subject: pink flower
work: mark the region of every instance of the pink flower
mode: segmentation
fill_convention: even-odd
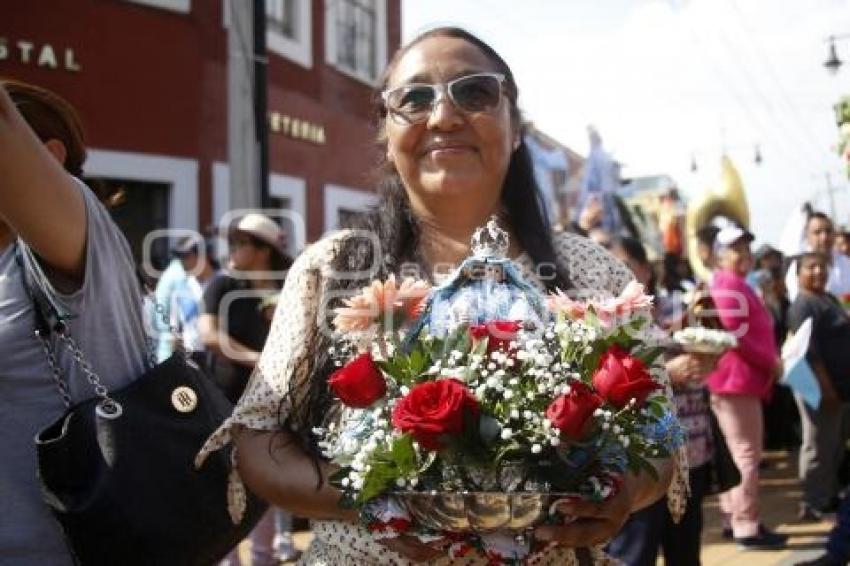
[[[618,318],[627,317],[638,311],[650,308],[653,302],[653,298],[644,293],[644,286],[633,279],[628,283],[619,296],[612,298],[592,301],[591,304],[596,314],[604,324],[613,324]]]
[[[584,317],[586,313],[587,305],[579,301],[574,301],[564,292],[559,289],[554,293],[547,296],[547,306],[549,310],[557,314],[562,314],[571,319],[579,319]]]
[[[394,275],[390,275],[385,282],[374,280],[370,286],[363,288],[360,294],[344,301],[345,306],[333,310],[336,314],[333,323],[336,329],[343,332],[368,330],[380,321],[392,316],[395,321],[405,321],[414,318],[418,313],[423,301],[430,291],[430,285],[426,282],[407,277],[398,286]]]

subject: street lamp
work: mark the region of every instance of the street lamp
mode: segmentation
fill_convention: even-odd
[[[843,34],[839,35],[834,35],[830,36],[825,40],[829,43],[828,50],[828,55],[826,60],[823,64],[830,74],[837,74],[844,62],[839,58],[835,44],[836,40],[841,40],[850,39],[850,34]]]
[[[690,170],[692,173],[696,173],[699,168],[696,156],[699,154],[712,153],[715,151],[703,150],[699,150],[697,151],[692,151],[691,155]],[[758,166],[762,165],[763,157],[760,148],[760,144],[755,144],[754,149],[753,163]],[[744,145],[730,146],[724,145],[722,153],[726,153],[726,149],[740,149],[744,147],[750,147]]]

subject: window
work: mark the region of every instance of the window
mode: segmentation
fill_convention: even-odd
[[[325,187],[325,232],[338,229],[347,222],[353,220],[358,215],[367,211],[369,207],[375,204],[378,197],[373,193],[328,183]]]
[[[311,0],[266,0],[267,26],[267,46],[269,51],[283,56],[306,68],[312,68]]]
[[[370,84],[374,84],[386,61],[387,42],[386,21],[386,0],[326,0],[326,54],[328,61],[339,69]]]
[[[191,10],[191,0],[126,0],[132,3],[140,4],[172,11],[180,13],[189,13]]]
[[[282,56],[308,69],[312,67],[313,59],[312,34],[312,0],[265,0],[267,25],[266,39],[268,52]],[[229,28],[234,13],[237,9],[234,4],[248,2],[248,0],[223,0],[223,27]],[[252,13],[248,9],[247,14]]]
[[[291,39],[298,40],[298,35],[296,17],[298,6],[297,0],[266,0],[267,24],[269,30],[280,34]]]

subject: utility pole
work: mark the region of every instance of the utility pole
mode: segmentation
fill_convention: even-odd
[[[228,36],[228,151],[230,191],[226,209],[231,210],[235,209],[254,208],[261,206],[259,187],[259,165],[254,104],[255,96],[253,31],[254,27],[253,3],[242,0],[229,0],[223,4],[228,11],[229,21]]]
[[[267,67],[268,61],[266,45],[266,0],[253,0],[253,7],[254,36],[253,49],[254,73],[254,109],[255,131],[258,155],[259,199],[262,208],[270,208],[271,204],[269,192],[269,155],[267,105]]]
[[[225,3],[229,18],[228,39],[228,150],[230,186],[228,209],[269,207],[268,164],[267,80],[266,21],[265,0],[230,0]]]

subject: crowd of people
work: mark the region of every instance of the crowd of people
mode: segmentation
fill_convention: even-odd
[[[667,347],[664,360],[678,417],[686,432],[687,456],[654,460],[655,474],[628,472],[620,490],[606,502],[562,502],[568,522],[537,527],[536,537],[551,543],[542,559],[555,564],[577,563],[603,554],[574,550],[603,545],[607,554],[629,565],[654,565],[660,549],[668,565],[700,564],[703,498],[719,491],[724,535],[744,549],[780,549],[788,539],[768,526],[759,507],[759,476],[764,448],[798,449],[802,491],[798,519],[810,522],[838,510],[836,525],[818,565],[846,564],[850,558],[850,497],[845,497],[850,392],[849,235],[823,213],[810,213],[800,254],[788,258],[767,245],[751,253],[754,235],[732,221],[699,229],[699,260],[711,270],[705,281],[686,273],[680,248],[654,263],[640,240],[611,229],[604,200],[589,198],[567,230],[554,231],[540,205],[518,105],[518,87],[509,67],[492,48],[464,30],[445,27],[425,32],[400,49],[389,63],[380,87],[379,125],[384,152],[378,205],[355,226],[377,234],[381,255],[347,230],[325,236],[294,259],[285,254],[285,232],[271,219],[255,212],[241,217],[221,235],[229,243],[225,270],[209,240],[189,237],[174,242],[171,262],[145,298],[125,239],[92,189],[81,182],[86,148],[74,109],[54,93],[7,80],[0,89],[0,254],[0,409],[7,425],[0,428],[6,455],[0,464],[0,481],[7,510],[0,522],[0,563],[72,565],[73,558],[40,495],[32,437],[69,405],[92,395],[72,355],[59,351],[57,361],[71,386],[57,391],[41,346],[32,336],[36,314],[21,275],[36,271],[73,315],[67,325],[112,388],[127,384],[147,366],[149,349],[161,361],[182,349],[236,406],[232,415],[201,449],[200,457],[232,445],[236,467],[228,492],[231,515],[238,518],[246,506],[246,488],[273,505],[250,535],[253,566],[297,559],[292,539],[292,514],[310,519],[314,539],[301,561],[310,565],[449,563],[444,551],[407,536],[379,539],[358,523],[357,512],[338,506],[338,492],[326,480],[333,473],[311,434],[335,408],[325,380],[335,368],[321,324],[325,306],[369,282],[338,273],[396,274],[413,265],[428,279],[432,266],[458,264],[468,253],[472,231],[496,214],[510,232],[510,254],[540,290],[568,289],[617,294],[634,278],[656,297],[654,316],[657,326],[669,334],[695,321],[737,334],[737,346],[720,355]],[[805,362],[821,393],[817,406],[782,385],[781,343],[809,321],[812,331]],[[472,553],[451,563],[487,564],[487,557]],[[541,265],[555,266],[550,277],[539,277]],[[224,563],[239,564],[236,549]],[[144,335],[153,328],[153,345]]]

